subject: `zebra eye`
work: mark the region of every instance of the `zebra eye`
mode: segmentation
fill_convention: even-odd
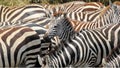
[[[57,26],[54,26],[55,29]]]

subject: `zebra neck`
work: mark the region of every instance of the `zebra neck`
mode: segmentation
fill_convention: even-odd
[[[68,32],[70,31],[65,31],[67,32],[63,32],[66,34],[61,34],[59,35],[59,39],[62,41],[66,41],[73,37],[74,37],[75,32],[74,31]]]
[[[104,14],[105,15],[101,15],[99,19],[95,21],[97,22],[93,23],[97,25],[98,26],[93,26],[96,28],[101,27],[108,24],[113,23],[115,22],[113,21],[114,15],[112,9],[109,8]]]
[[[62,19],[65,20],[61,23],[62,25],[61,24],[62,29],[60,30],[62,30],[60,34],[58,34],[60,39],[64,41],[68,40],[69,38],[73,36],[75,32],[74,29],[75,29],[72,25],[72,23],[68,20],[70,19],[65,18],[67,19]]]
[[[47,57],[48,61],[47,59],[48,64],[46,64],[50,67],[56,68],[60,67],[64,67],[68,65],[70,63],[68,62],[69,63],[66,62],[67,60],[66,56],[64,56],[65,58],[64,59],[66,60],[63,60],[63,57],[61,57],[61,53],[63,56],[63,52],[61,50],[65,51],[63,47],[64,47],[64,45],[59,45],[62,46],[62,47],[61,47],[57,50],[55,51]],[[66,63],[65,65],[63,62],[63,61]],[[56,61],[55,62],[55,60],[56,60]]]

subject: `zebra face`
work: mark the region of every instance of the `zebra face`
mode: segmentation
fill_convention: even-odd
[[[61,18],[57,18],[54,22],[51,23],[53,24],[50,24],[49,28],[46,33],[45,36],[51,38],[55,37],[56,36],[60,37],[58,38],[62,40],[67,40],[71,34],[72,35],[74,32],[74,27],[73,29],[72,25],[68,19],[69,18],[62,17]]]
[[[45,36],[45,37],[49,36],[47,37],[52,38],[55,36],[59,36],[63,31],[62,32],[63,28],[62,26],[63,26],[61,22],[63,21],[60,21],[64,19],[57,19],[52,22],[50,24],[49,28],[46,33]]]

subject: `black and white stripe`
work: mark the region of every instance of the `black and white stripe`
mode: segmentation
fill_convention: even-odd
[[[0,48],[0,66],[3,67],[13,67],[20,66],[20,64],[24,64],[25,66],[30,67],[34,66],[36,61],[37,56],[39,53],[41,44],[40,46],[40,44],[41,42],[39,37],[37,33],[37,32],[34,31],[28,27],[21,26],[19,27],[15,26],[17,27],[13,27],[2,29],[0,29],[0,41],[1,39],[0,43],[1,47]]]
[[[43,27],[48,28],[50,22],[53,22],[54,19],[46,17],[42,17],[40,18],[29,19],[23,20],[19,20],[12,22],[13,21],[0,22],[0,28],[3,28],[17,25],[29,24],[30,23],[36,24]]]
[[[102,61],[102,59],[106,57],[110,54],[111,54],[112,50],[118,46],[119,46],[120,42],[119,43],[120,39],[119,37],[120,29],[120,23],[116,23],[108,25],[107,25],[104,27],[103,27],[96,29],[90,30],[84,29],[81,31],[77,33],[75,33],[73,29],[70,25],[66,24],[62,25],[62,28],[61,25],[56,26],[54,27],[56,28],[51,32],[55,32],[53,33],[49,32],[47,35],[50,39],[51,37],[51,35],[57,36],[61,39],[61,43],[59,44],[60,46],[57,50],[52,53],[51,53],[44,59],[47,59],[47,61],[46,61],[48,65],[48,66],[53,67],[65,67],[70,65],[75,66],[83,66],[87,67],[90,66],[94,67],[92,66],[97,66],[101,65]],[[55,30],[58,27],[59,30],[58,29],[56,33]],[[63,29],[61,29],[57,26],[59,26]],[[70,28],[71,30],[71,31],[69,30]],[[62,37],[64,36],[65,38]]]
[[[116,67],[114,68],[120,67],[120,48],[118,46],[117,48],[112,51],[114,52],[110,52],[112,53],[108,56],[106,57],[108,58],[104,58],[102,61],[102,66],[105,67]]]
[[[45,33],[47,30],[46,28],[42,27],[37,24],[33,23],[26,23],[28,24],[9,26],[11,25],[1,28],[0,31],[0,35],[1,39],[0,44],[1,42],[0,46],[1,44],[0,53],[1,53],[0,64],[1,67],[17,67],[22,65],[23,66],[32,67],[36,66],[38,55],[42,56],[42,57],[48,53],[49,53],[50,49],[49,49],[51,41],[43,40],[43,37]],[[38,64],[37,66],[39,66]]]
[[[44,6],[50,13],[50,14],[54,16],[55,15],[61,13],[75,12],[87,12],[98,11],[99,9],[99,11],[103,9],[104,7],[105,9],[105,6],[99,2],[92,2],[88,3],[81,1],[73,1],[71,2],[66,3],[55,5],[43,5],[45,4],[41,5]]]
[[[110,5],[106,7],[103,8],[103,9],[95,11],[89,12],[74,12],[60,13],[54,15],[57,16],[58,18],[58,16],[62,17],[62,16],[73,19],[74,20],[76,20],[86,22],[96,22],[94,23],[98,22],[102,22],[104,23],[107,22],[111,22],[109,21],[113,20],[113,22],[119,22],[119,16],[120,18],[119,13],[120,8],[119,10],[119,8],[120,6],[116,4],[111,4],[110,2]]]
[[[43,6],[35,4],[30,4],[32,5],[27,5],[19,7],[10,7],[1,5],[0,8],[0,22],[11,21],[13,22],[19,20],[33,19],[35,18],[48,17],[49,16],[48,12]]]

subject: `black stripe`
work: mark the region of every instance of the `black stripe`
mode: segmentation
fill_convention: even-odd
[[[19,50],[22,46],[30,42],[39,38],[38,36],[34,35],[30,36],[29,36],[24,39],[25,40],[18,45],[20,46],[17,46],[14,56],[15,57],[14,61],[15,59],[15,64],[16,62]],[[23,54],[28,50],[32,48],[30,48],[22,52],[22,53],[20,57],[21,60]],[[39,44],[39,46],[35,45],[32,46],[34,46],[33,49],[40,46]]]
[[[3,67],[5,67],[5,62],[4,57],[5,57],[3,52],[2,45],[0,42],[0,51],[1,55],[0,55],[3,63]]]

